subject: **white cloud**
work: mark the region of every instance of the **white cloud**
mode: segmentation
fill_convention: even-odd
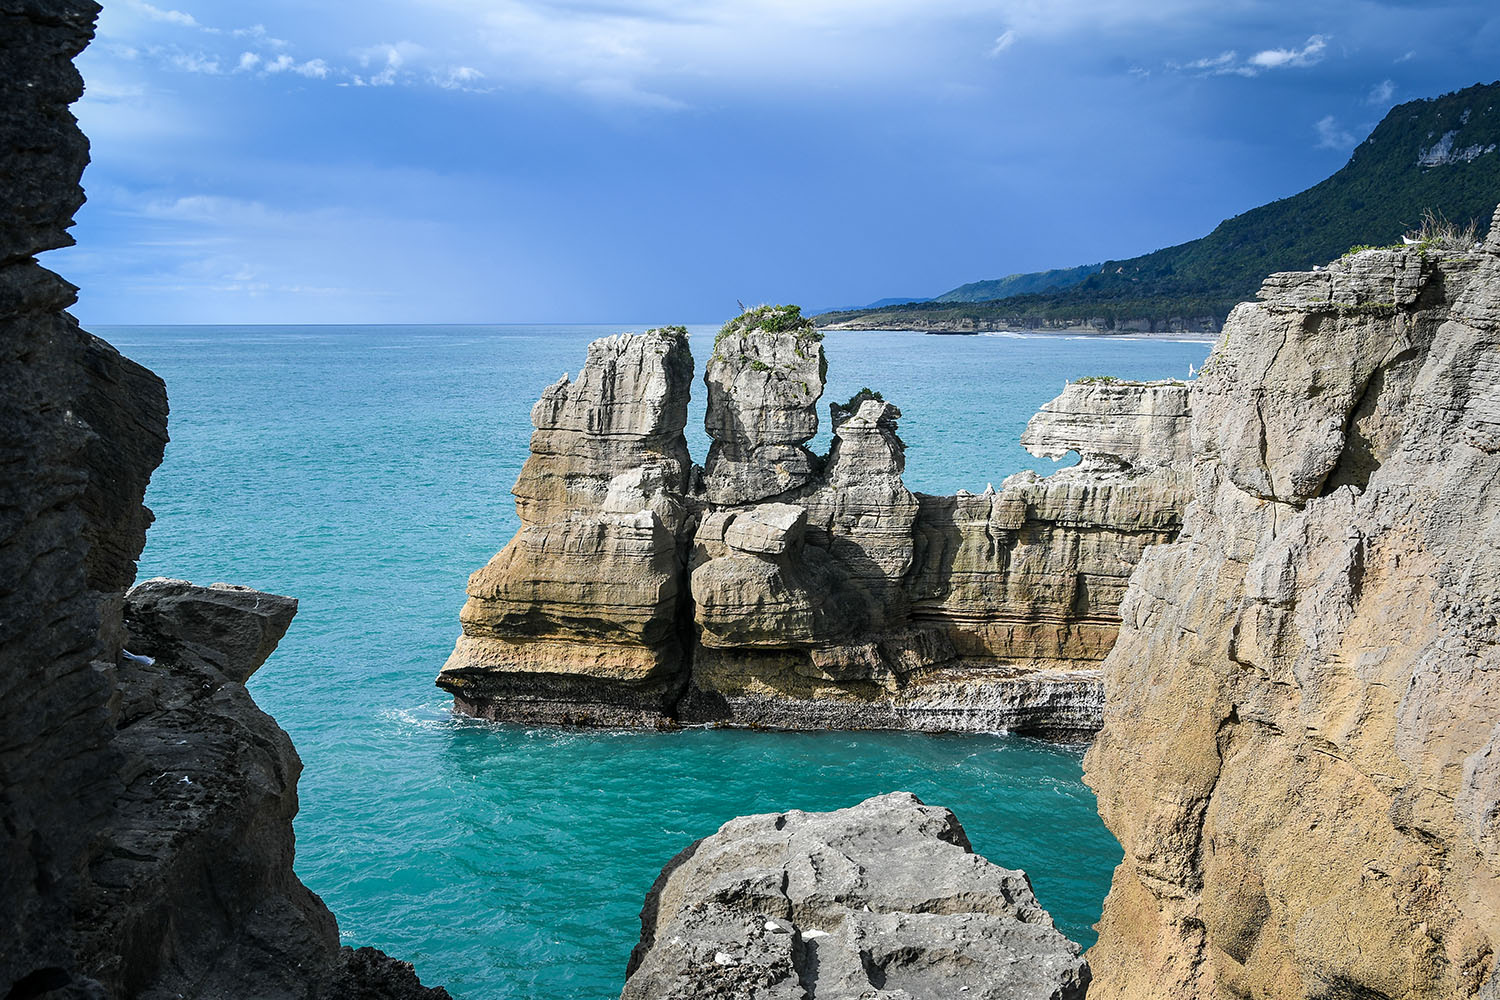
[[[261,63],[261,58],[257,53],[246,51],[241,54],[236,70],[239,72],[245,72],[253,70]]]
[[[153,21],[208,30],[202,25],[190,14],[178,10],[158,8],[141,0],[130,0],[130,6]]]
[[[1183,65],[1183,69],[1202,71],[1209,73],[1217,73],[1222,70],[1227,71],[1233,71],[1238,64],[1238,53],[1234,50],[1227,50],[1214,57],[1205,57]]]
[[[264,45],[278,49],[290,47],[289,41],[271,36],[261,23],[245,28],[234,29],[232,33],[234,37],[251,38]]]
[[[431,82],[444,89],[482,92],[493,88],[481,86],[486,74],[472,67],[462,65],[449,67],[445,73],[435,73],[431,75]]]
[[[1378,106],[1383,106],[1390,103],[1396,91],[1393,81],[1388,79],[1374,85],[1366,99],[1367,104]]]
[[[1274,69],[1288,67],[1303,67],[1313,65],[1321,61],[1327,46],[1327,39],[1321,35],[1312,35],[1301,49],[1271,49],[1260,51],[1249,58],[1250,65],[1265,69]]]
[[[364,78],[356,74],[353,78],[356,86],[391,86],[404,76],[403,69],[409,56],[416,56],[423,52],[423,48],[407,40],[393,44],[382,44],[363,49],[356,53],[361,66],[379,65],[383,60],[384,66],[377,72]]]
[[[1315,123],[1314,127],[1318,137],[1316,148],[1339,150],[1347,150],[1353,148],[1358,142],[1357,138],[1347,130],[1341,127],[1333,115],[1327,115]]]
[[[180,70],[188,72],[214,75],[220,73],[220,64],[216,58],[199,53],[176,52],[168,55],[167,59],[170,65]]]
[[[1215,56],[1202,58],[1183,64],[1169,63],[1169,68],[1205,76],[1237,75],[1244,77],[1255,77],[1268,70],[1311,66],[1323,60],[1328,42],[1327,35],[1312,35],[1301,48],[1280,48],[1261,50],[1242,61],[1235,49],[1226,50]]]
[[[1016,33],[1014,29],[1007,29],[1000,35],[995,40],[989,52],[990,57],[996,57],[1011,47],[1016,41]]]
[[[267,74],[276,74],[287,72],[298,74],[310,78],[323,79],[329,76],[332,70],[323,59],[313,59],[300,63],[287,53],[281,53],[274,59],[269,59],[264,62],[263,72]]]

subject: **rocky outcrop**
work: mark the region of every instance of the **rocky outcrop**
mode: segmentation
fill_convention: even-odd
[[[296,602],[240,589],[151,582],[127,594],[152,516],[141,500],[166,445],[166,395],[161,379],[87,333],[66,312],[76,289],[35,262],[34,253],[66,245],[88,147],[67,108],[83,88],[70,60],[89,42],[98,6],[86,0],[0,0],[0,364],[0,716],[0,993],[8,997],[442,997],[420,987],[410,967],[371,950],[340,949],[334,917],[291,871],[298,762],[287,736],[256,708],[242,686],[286,629]]]
[[[1086,761],[1102,814],[1124,847],[1091,957],[1094,1000],[1211,997],[1467,998],[1494,995],[1500,914],[1499,768],[1500,653],[1500,229],[1497,224],[1482,251],[1444,252],[1423,247],[1365,251],[1313,272],[1271,275],[1256,302],[1237,307],[1192,394],[1192,497],[1179,539],[1145,553],[1123,602],[1124,626],[1105,666],[1106,722]]]
[[[962,996],[1000,1000],[1082,1000],[1089,978],[1088,965],[1037,902],[1024,872],[1001,868],[974,853],[957,819],[948,810],[926,806],[909,793],[893,793],[830,813],[787,812],[738,818],[683,851],[664,868],[641,911],[642,934],[630,960],[623,1000],[672,1000],[703,997],[881,997],[938,1000]]]
[[[1025,473],[982,495],[923,496],[906,489],[899,409],[868,389],[830,408],[834,441],[826,457],[808,451],[826,371],[820,336],[794,307],[760,307],[726,325],[707,364],[709,453],[701,475],[690,472],[682,431],[692,365],[682,333],[657,331],[596,342],[577,386],[551,386],[533,414],[538,431],[515,491],[524,526],[507,548],[471,579],[461,637],[439,679],[462,712],[498,719],[615,725],[721,723],[799,728],[1010,729],[1074,738],[1097,729],[1102,701],[1097,667],[1114,641],[1125,580],[1147,546],[1174,538],[1188,481],[1174,465],[1187,453],[1187,387],[1181,383],[1080,382],[1036,417],[1025,440],[1042,455],[1081,451],[1083,464],[1045,479]],[[616,412],[640,409],[633,431],[618,430]],[[570,414],[565,430],[555,428],[563,403]]]
[[[513,540],[469,581],[462,636],[438,679],[462,711],[477,715],[546,722],[640,725],[665,718],[680,687],[685,660],[678,610],[685,598],[680,539],[688,519],[688,480],[692,469],[683,434],[693,368],[685,329],[673,328],[595,341],[576,383],[565,377],[547,389],[534,408],[531,452],[514,489],[522,527]]]
[[[815,475],[817,460],[805,446],[816,434],[818,425],[816,405],[822,393],[824,358],[819,337],[810,323],[789,311],[759,310],[744,314],[727,324],[717,339],[705,376],[708,392],[705,425],[712,442],[703,470],[708,501],[715,504],[743,504],[763,501],[809,483]]]

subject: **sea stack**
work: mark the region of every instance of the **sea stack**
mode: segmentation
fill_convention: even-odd
[[[1175,538],[1186,496],[1188,385],[1178,382],[1128,383],[1106,378],[1074,384],[1034,419],[1024,441],[1040,454],[1082,453],[1082,464],[1045,478],[1026,472],[985,493],[938,497],[913,493],[904,485],[905,446],[897,430],[902,411],[871,389],[829,407],[834,440],[827,456],[811,452],[827,366],[820,334],[794,305],[750,310],[725,325],[706,367],[708,452],[703,469],[691,466],[682,434],[692,369],[685,330],[610,337],[591,346],[580,380],[551,385],[533,412],[532,450],[514,490],[523,526],[507,547],[470,580],[460,639],[438,679],[462,713],[506,721],[618,726],[718,723],[796,728],[879,728],[970,731],[1014,730],[1070,738],[1090,735],[1098,725],[1102,696],[1097,668],[1114,641],[1124,583],[1146,547]]]
[[[463,634],[438,680],[462,711],[479,716],[574,724],[651,725],[667,718],[687,667],[678,609],[685,599],[681,540],[690,517],[686,495],[692,467],[683,434],[693,368],[686,329],[672,328],[595,340],[576,382],[566,376],[547,388],[533,409],[531,451],[513,491],[522,526],[512,541],[470,580],[462,616]]]

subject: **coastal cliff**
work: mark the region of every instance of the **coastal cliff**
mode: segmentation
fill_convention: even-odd
[[[612,337],[593,344],[578,380],[553,384],[534,409],[531,452],[514,489],[523,526],[512,541],[470,580],[459,639],[438,680],[462,713],[509,721],[629,726],[719,723],[797,728],[883,728],[955,731],[1011,730],[1074,738],[1097,729],[1102,701],[1098,667],[1114,642],[1125,581],[1147,547],[1175,538],[1187,492],[1188,387],[1181,382],[1126,383],[1103,379],[1073,384],[1033,420],[1022,442],[1039,455],[1081,454],[1081,464],[1044,478],[1025,472],[982,494],[930,497],[906,489],[899,409],[869,389],[829,408],[834,440],[827,456],[811,452],[827,368],[820,335],[795,307],[761,307],[727,323],[706,366],[708,454],[701,469],[688,459],[683,431],[693,365],[681,328]]]
[[[1192,393],[1192,496],[1178,540],[1145,553],[1124,597],[1120,637],[1105,664],[1105,723],[1085,762],[1103,817],[1124,848],[1091,955],[1094,1000],[1214,997],[1468,998],[1496,996],[1495,950],[1500,934],[1500,767],[1500,685],[1500,389],[1500,217],[1483,248],[1366,250],[1313,272],[1272,274],[1255,302],[1237,307]]]
[[[0,269],[0,677],[0,993],[9,998],[88,997],[442,998],[445,992],[422,989],[410,967],[371,949],[341,948],[334,917],[291,871],[298,758],[285,733],[255,706],[242,684],[271,652],[295,613],[295,600],[238,588],[155,580],[131,588],[152,515],[141,500],[167,444],[167,401],[163,381],[86,332],[66,312],[77,290],[34,260],[38,252],[67,245],[89,148],[67,107],[83,90],[71,60],[89,42],[99,7],[88,0],[0,0]]]

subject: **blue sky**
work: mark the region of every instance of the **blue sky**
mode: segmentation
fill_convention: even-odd
[[[1204,235],[1222,218],[1303,189],[1333,172],[1393,104],[1500,78],[1500,4],[1414,0],[993,0],[987,3],[934,0],[440,0],[346,3],[106,0],[97,40],[80,60],[88,91],[75,110],[94,147],[74,248],[48,255],[47,263],[84,288],[76,312],[85,323],[717,322],[736,311],[735,302],[792,301],[811,307],[857,305],[888,295],[934,295],[966,281],[1132,255]]]

